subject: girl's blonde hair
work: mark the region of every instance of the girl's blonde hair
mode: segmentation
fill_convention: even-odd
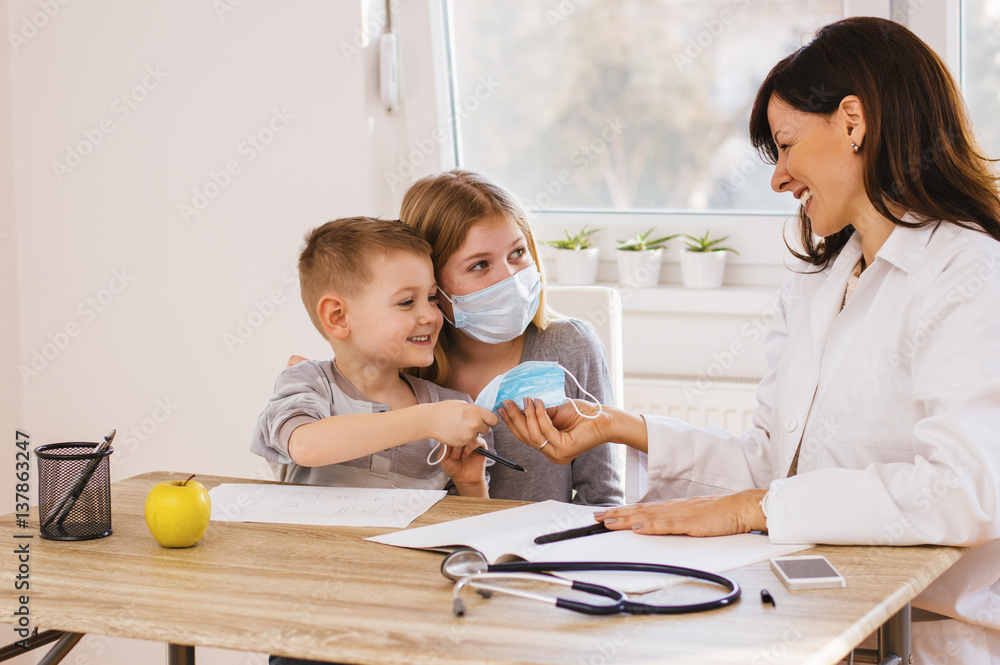
[[[491,217],[501,216],[515,223],[524,234],[526,245],[540,273],[542,285],[538,309],[532,321],[539,330],[544,330],[556,316],[546,308],[545,278],[532,229],[524,209],[514,196],[483,175],[468,171],[456,169],[418,180],[405,194],[399,216],[404,223],[420,232],[431,245],[436,278],[443,265],[459,250],[472,226]],[[413,374],[439,384],[445,380],[449,371],[447,355],[455,334],[454,328],[446,326],[442,329],[435,352],[435,361],[430,367],[413,369]]]

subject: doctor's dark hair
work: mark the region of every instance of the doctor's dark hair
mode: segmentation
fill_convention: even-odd
[[[419,231],[432,246],[431,256],[439,283],[439,271],[460,248],[473,225],[499,216],[517,225],[525,237],[526,246],[538,269],[542,282],[538,308],[532,323],[540,330],[544,330],[556,316],[546,308],[545,278],[532,228],[524,208],[512,194],[482,174],[456,169],[420,179],[408,189],[402,202],[400,216],[403,223]],[[448,353],[455,331],[451,325],[444,325],[434,352],[435,361],[430,367],[408,370],[417,376],[437,383],[443,382],[449,373]]]
[[[863,160],[863,180],[868,199],[880,214],[899,226],[918,227],[939,220],[983,231],[1000,241],[1000,200],[997,189],[997,176],[989,159],[978,145],[958,87],[943,61],[922,41],[904,26],[884,19],[856,16],[824,26],[811,42],[777,63],[758,90],[750,120],[750,138],[763,160],[774,165],[779,157],[767,116],[768,103],[775,98],[800,111],[830,116],[847,95],[859,97],[867,126],[859,155]],[[798,231],[804,255],[789,247],[795,257],[824,268],[843,247],[854,230],[851,225],[817,243],[805,213],[800,208]],[[907,223],[894,216],[890,209],[910,211],[920,222]]]
[[[331,293],[347,298],[357,297],[375,279],[376,260],[400,252],[430,257],[431,247],[421,235],[398,220],[384,220],[367,217],[349,217],[330,221],[306,233],[304,238],[305,244],[298,262],[301,298],[315,327],[326,337],[318,316],[317,306],[321,298]]]

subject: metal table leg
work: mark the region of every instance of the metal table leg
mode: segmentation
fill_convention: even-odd
[[[168,644],[167,647],[168,665],[195,665],[195,647],[186,645]]]
[[[39,662],[38,660],[38,665],[54,665],[61,662],[65,656],[69,654],[70,650],[82,639],[84,635],[79,633],[72,633],[66,632]]]
[[[883,624],[878,630],[878,656],[880,665],[911,665],[912,661],[911,644],[911,606],[908,602],[903,608]]]

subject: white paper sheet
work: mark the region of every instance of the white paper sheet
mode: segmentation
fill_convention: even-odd
[[[209,491],[212,504],[211,521],[226,521],[278,523],[312,525],[404,528],[447,494],[444,490],[393,489],[249,484],[222,484]]]
[[[592,524],[595,508],[552,501],[546,501],[511,509],[368,538],[374,542],[410,548],[435,549],[462,545],[476,548],[492,563],[515,557],[534,562],[570,561],[609,561],[666,564],[716,572],[722,572],[807,548],[812,545],[772,545],[764,534],[740,534],[710,538],[696,538],[685,536],[651,536],[619,531],[541,545],[534,544],[534,538],[541,535]],[[562,576],[608,585],[630,593],[641,593],[665,587],[663,575],[616,573],[585,573]]]

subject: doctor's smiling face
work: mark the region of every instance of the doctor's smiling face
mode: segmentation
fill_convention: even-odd
[[[776,162],[770,185],[777,192],[790,192],[798,199],[810,221],[813,233],[822,237],[830,236],[859,219],[870,206],[863,183],[863,161],[854,149],[852,143],[862,147],[865,127],[860,102],[855,96],[844,97],[838,108],[828,115],[799,110],[773,95],[767,105],[767,118],[776,149]]]

